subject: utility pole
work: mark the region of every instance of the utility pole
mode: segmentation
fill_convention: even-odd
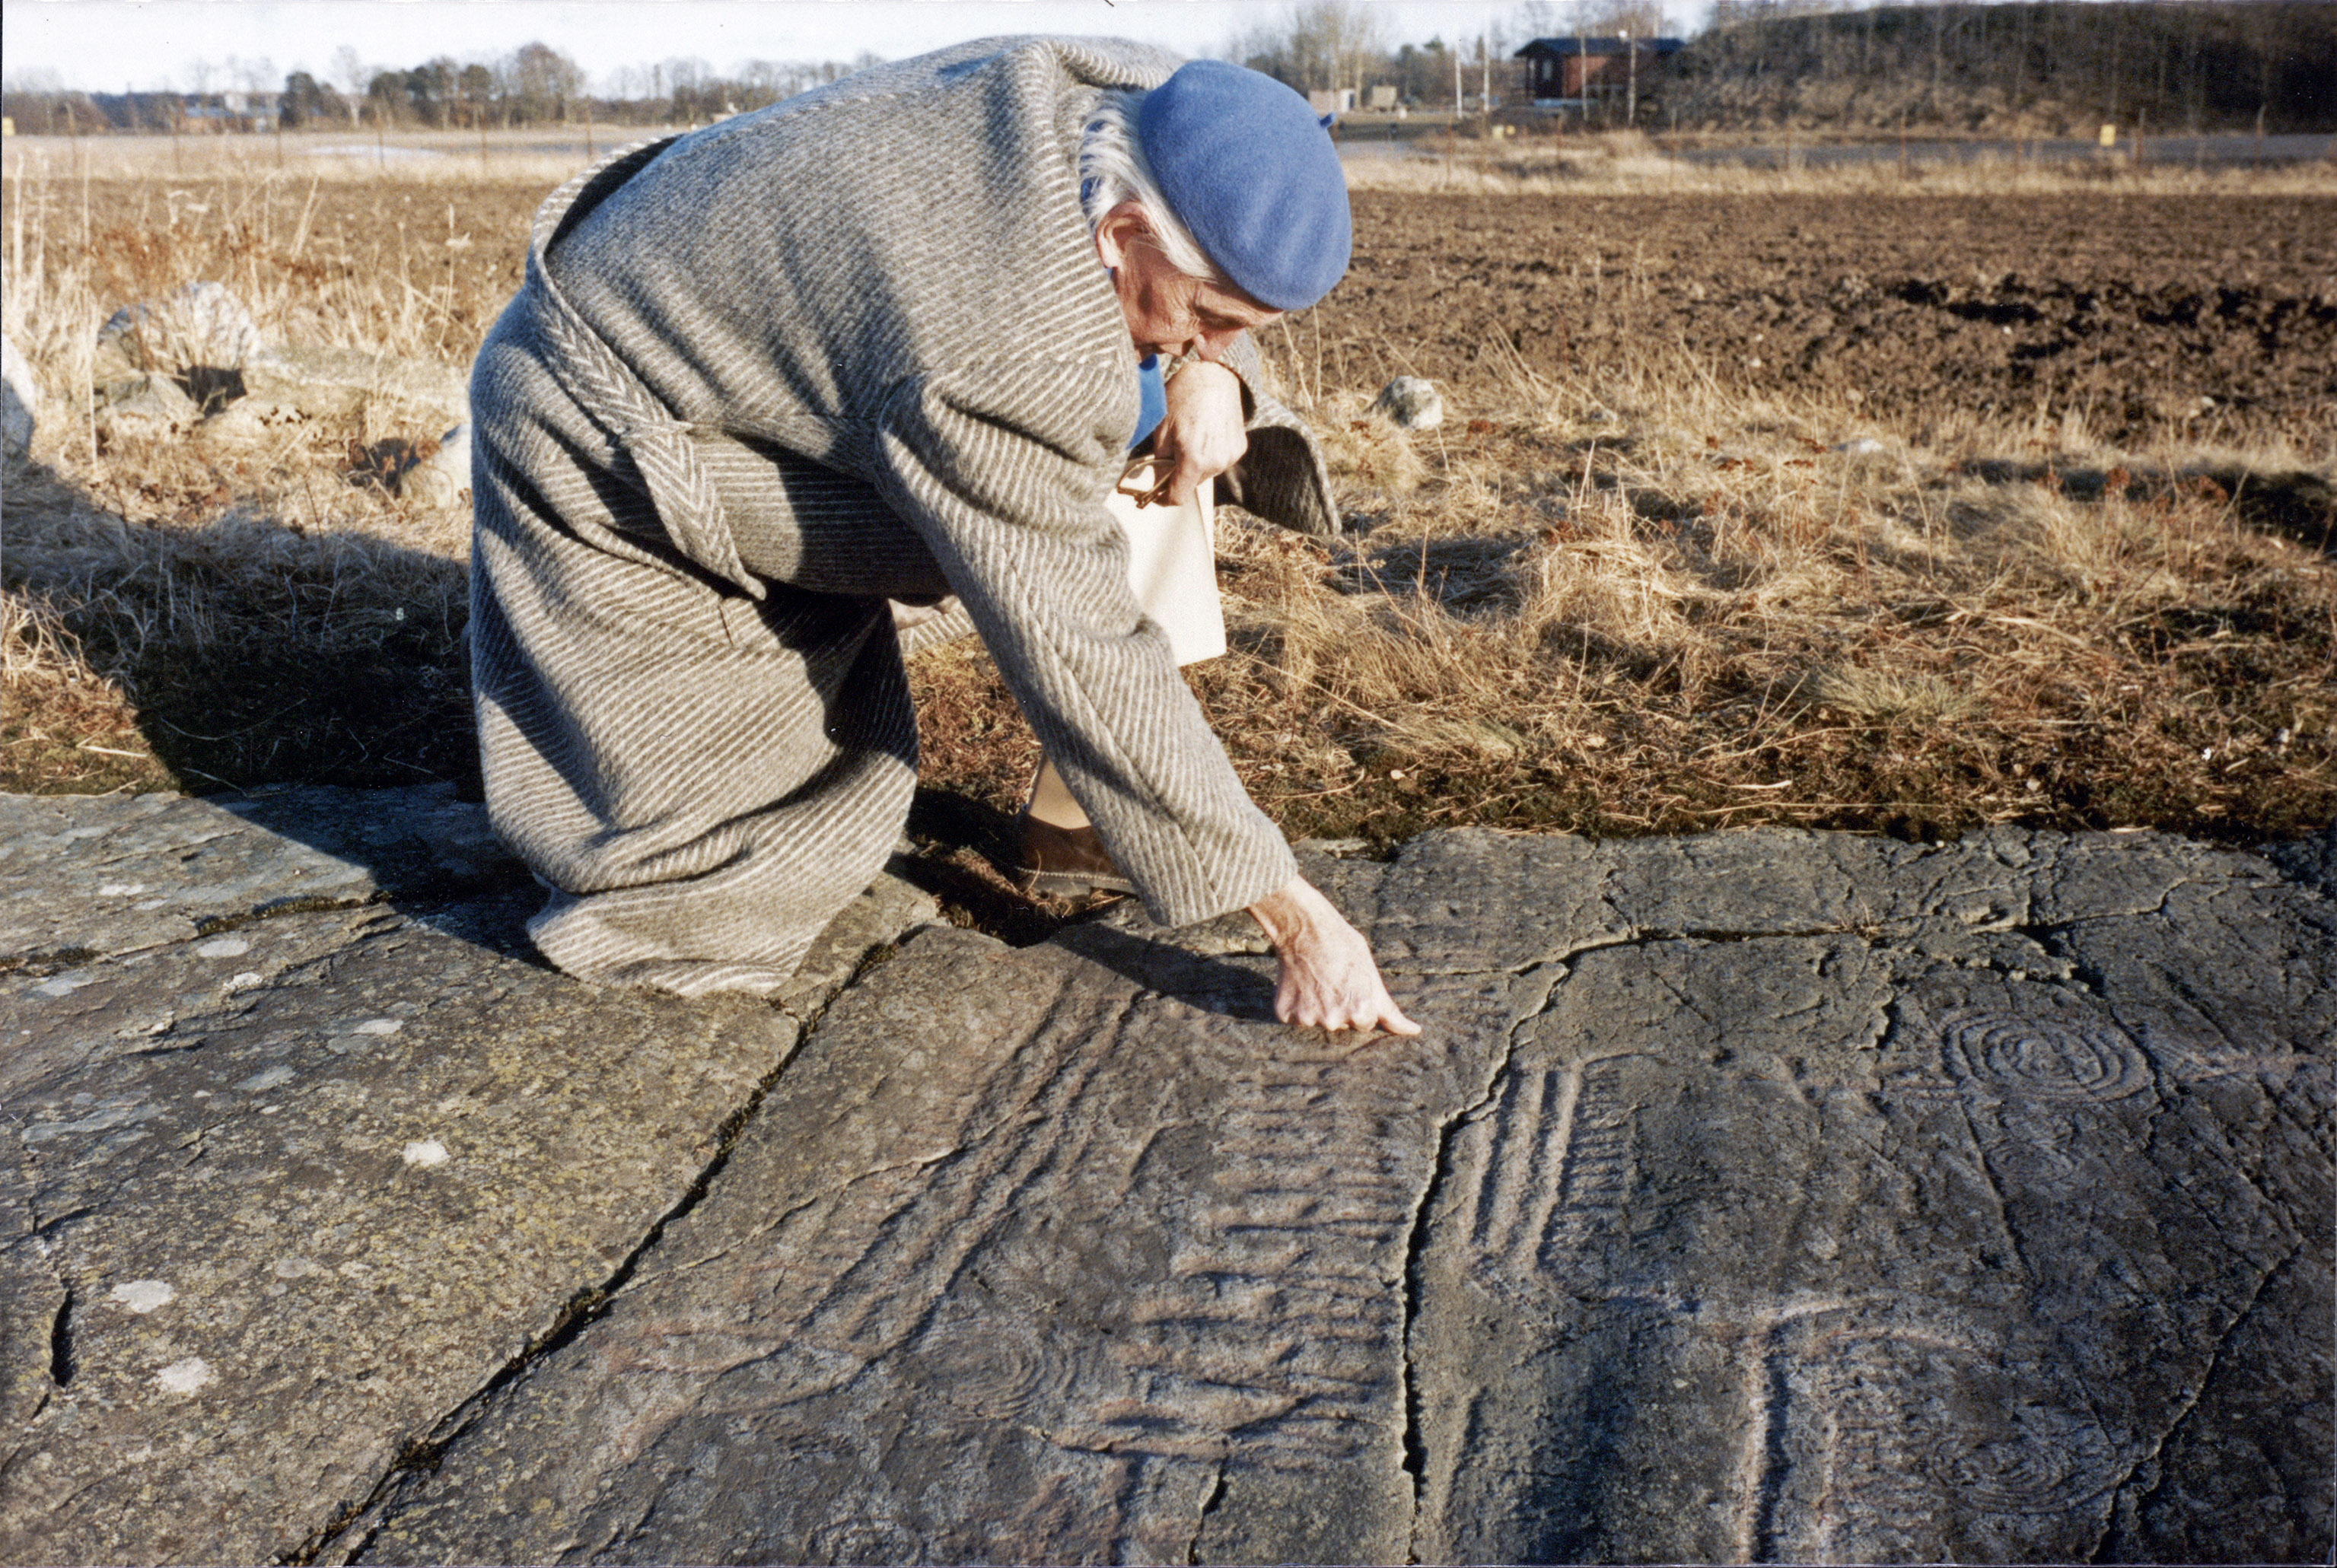
[[[1489,141],[1491,129],[1491,63],[1490,33],[1491,14],[1489,10],[1484,29],[1481,34],[1481,62],[1482,75],[1481,96],[1481,111]]]
[[[1636,70],[1638,48],[1629,27],[1626,26],[1619,30],[1626,45],[1628,60],[1627,128],[1636,130]]]

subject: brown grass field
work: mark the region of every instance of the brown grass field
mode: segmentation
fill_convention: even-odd
[[[1311,415],[1333,451],[1349,534],[1301,540],[1227,514],[1219,550],[1234,653],[1193,672],[1197,690],[1254,795],[1290,834],[1391,842],[1438,824],[1628,834],[1785,823],[1934,838],[1988,823],[2169,830],[2248,843],[2337,821],[2337,173],[1974,170],[1902,180],[1896,170],[1684,171],[1636,141],[1537,168],[1503,153],[1358,167],[1356,268],[1332,299],[1268,335],[1281,392]],[[42,792],[474,780],[464,663],[465,515],[389,494],[364,456],[387,440],[434,436],[369,407],[233,448],[203,437],[103,443],[86,392],[94,329],[116,307],[208,278],[234,287],[272,337],[464,364],[518,279],[529,213],[564,170],[543,158],[400,164],[183,154],[25,145],[7,149],[5,323],[45,398],[34,465],[5,489],[0,786]],[[928,784],[914,826],[968,917],[1012,930],[1049,918],[1006,897],[974,853],[1028,780],[1035,746],[980,647],[963,643],[918,660]],[[1368,405],[1395,374],[1436,380],[1451,411],[1435,432],[1399,432]]]

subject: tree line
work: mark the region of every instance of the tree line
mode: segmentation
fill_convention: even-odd
[[[2161,131],[2264,126],[2272,131],[2337,130],[2337,0],[2016,0],[1996,5],[1961,0],[1850,7],[1836,0],[1718,0],[1714,24],[1642,82],[1643,122],[1722,130],[1780,124],[2029,132],[2138,121]],[[267,62],[230,61],[227,74],[287,127],[504,128],[560,123],[696,124],[760,108],[879,63],[873,54],[847,62],[747,62],[727,74],[693,57],[619,69],[595,88],[571,58],[538,41],[489,63],[437,56],[407,69],[372,66],[344,47],[323,75],[295,70],[270,93]],[[1534,36],[1664,34],[1663,0],[1538,0],[1488,16],[1472,36],[1397,44],[1386,37],[1383,14],[1358,0],[1299,0],[1228,40],[1217,52],[1306,91],[1384,88],[1415,109],[1516,103],[1526,80],[1513,50]],[[198,63],[194,94],[94,97],[39,83],[9,84],[5,108],[19,131],[37,134],[170,128],[171,103],[220,103],[203,80],[220,73]]]
[[[582,119],[618,124],[699,123],[769,105],[880,62],[877,56],[865,54],[854,62],[747,62],[731,74],[718,73],[705,60],[690,57],[617,69],[601,92],[590,91],[585,74],[572,60],[540,42],[522,47],[494,69],[441,57],[406,71],[377,71],[369,78],[362,104],[344,104],[344,112],[374,124],[440,128],[574,123]],[[298,123],[289,101],[298,75],[287,83],[288,122]]]
[[[1671,104],[1683,122],[1734,127],[1763,123],[2020,131],[2046,129],[2088,131],[2103,122],[2163,132],[2244,129],[2307,132],[2337,130],[2337,5],[2324,0],[2250,0],[2246,4],[2118,0],[2084,5],[2029,0],[2008,4],[1891,5],[1845,12],[1742,0],[1673,61]]]
[[[699,123],[768,105],[879,62],[872,54],[849,62],[748,62],[731,75],[718,74],[703,59],[683,58],[617,70],[599,93],[575,61],[539,40],[490,63],[436,56],[407,69],[368,63],[344,46],[327,73],[291,71],[277,88],[264,61],[233,63],[226,73],[200,63],[191,69],[192,92],[111,94],[69,91],[40,80],[10,82],[4,110],[23,134],[178,130],[238,103],[246,126],[260,116],[279,121],[285,129],[374,128],[496,129],[593,122],[618,124]],[[211,91],[223,78],[240,86]]]
[[[1640,89],[1643,124],[1724,131],[1784,125],[2033,133],[2042,130],[2090,131],[2104,122],[2169,131],[2244,129],[2303,131],[2337,131],[2337,4],[2330,0],[2026,0],[1854,5],[1841,0],[1716,0],[1712,25],[1646,74]],[[1430,109],[1454,103],[1457,85],[1465,105],[1515,103],[1526,89],[1512,51],[1536,36],[1661,36],[1671,29],[1660,0],[1540,0],[1492,15],[1474,35],[1390,48],[1374,11],[1353,0],[1305,0],[1234,39],[1227,55],[1307,91],[1393,85],[1400,100]]]

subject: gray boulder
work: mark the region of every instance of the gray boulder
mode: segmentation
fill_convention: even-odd
[[[272,441],[298,438],[309,420],[298,408],[270,400],[244,397],[215,410],[203,418],[196,433],[213,446],[243,450],[263,445]]]
[[[38,424],[39,388],[28,365],[11,337],[0,336],[0,459],[12,466],[24,461],[27,456]]]
[[[160,372],[141,371],[111,382],[104,386],[95,415],[98,432],[103,437],[151,439],[177,435],[193,428],[202,419],[202,409],[174,378]]]
[[[433,507],[458,506],[470,491],[472,482],[469,425],[465,422],[446,432],[433,450],[405,469],[396,478],[397,493],[407,500]]]
[[[92,373],[93,385],[102,388],[152,372],[176,380],[204,404],[240,394],[233,377],[262,350],[259,327],[248,307],[222,283],[201,281],[185,286],[160,301],[136,303],[116,311],[99,329]]]
[[[348,348],[278,345],[242,367],[243,395],[294,411],[308,418],[333,418],[355,414],[370,404],[379,405],[390,420],[440,430],[467,419],[467,379],[464,371],[432,362],[376,355]]]
[[[1433,382],[1422,377],[1402,376],[1392,380],[1380,393],[1371,407],[1384,414],[1400,428],[1410,430],[1429,430],[1440,427],[1446,414],[1443,398]]]
[[[249,308],[223,284],[207,281],[190,285],[160,300],[134,304],[117,310],[99,330],[92,373],[93,389],[100,404],[140,404],[140,416],[152,421],[154,377],[167,378],[191,395],[200,412],[213,414],[202,432],[207,439],[227,445],[250,445],[306,421],[347,417],[372,409],[389,425],[443,429],[467,418],[467,372],[430,361],[379,355],[351,348],[266,344]],[[165,425],[187,424],[173,410]]]

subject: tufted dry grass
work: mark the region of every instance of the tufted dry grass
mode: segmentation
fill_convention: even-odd
[[[2337,575],[2323,544],[2257,527],[2244,487],[2288,474],[2309,513],[2334,474],[2332,450],[2265,436],[2240,448],[2103,446],[2072,409],[2027,420],[1951,405],[1896,424],[1824,395],[1727,388],[1687,345],[1648,344],[1560,372],[1512,361],[1460,391],[1442,429],[1403,433],[1369,411],[1377,375],[1349,362],[1317,315],[1267,337],[1282,386],[1326,435],[1351,531],[1335,541],[1301,539],[1227,514],[1218,551],[1235,652],[1194,672],[1194,685],[1253,794],[1292,833],[1389,843],[1427,826],[1465,823],[1613,834],[1785,823],[1936,836],[1983,823],[2178,829],[2240,842],[2313,829],[2337,819]],[[103,446],[83,400],[90,335],[114,306],[208,276],[233,281],[273,335],[464,361],[516,278],[528,213],[552,179],[298,178],[252,167],[185,178],[32,176],[10,163],[6,324],[49,391],[36,469],[6,486],[0,780],[13,789],[217,788],[286,779],[387,784],[471,775],[463,659],[464,517],[406,504],[367,481],[363,448],[401,434],[367,414],[234,452],[187,441]],[[959,645],[917,661],[932,798],[1011,811],[1036,758],[1030,735],[979,648]],[[1411,341],[1392,327],[1375,359],[1403,364]]]

